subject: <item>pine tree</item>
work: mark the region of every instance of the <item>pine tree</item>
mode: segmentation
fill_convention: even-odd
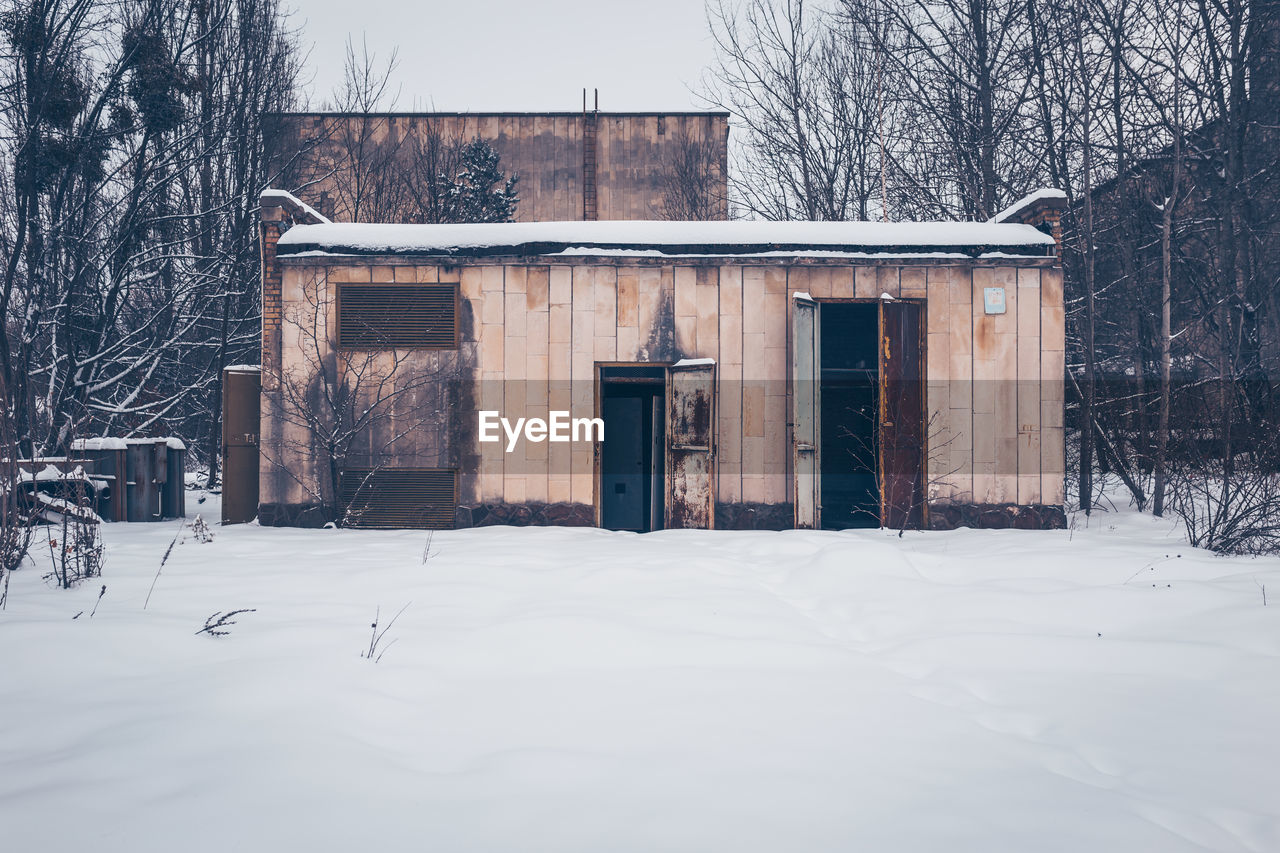
[[[458,171],[446,194],[442,220],[449,222],[474,222],[483,223],[512,221],[519,199],[516,187],[518,176],[506,177],[499,166],[499,154],[489,145],[477,137],[462,147]]]

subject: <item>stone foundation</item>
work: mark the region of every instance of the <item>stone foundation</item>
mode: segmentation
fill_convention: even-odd
[[[1066,516],[1062,507],[1053,505],[983,504],[934,504],[929,507],[929,529],[948,530],[964,527],[988,529],[1066,529]],[[595,509],[589,504],[564,502],[554,503],[527,502],[518,504],[490,503],[457,507],[453,525],[457,529],[500,525],[590,527],[595,526]],[[792,504],[736,503],[717,503],[715,527],[721,530],[785,530],[794,528],[794,509]],[[260,503],[258,509],[258,521],[261,526],[279,527],[320,528],[330,521],[320,504]]]
[[[321,528],[331,520],[321,504],[313,504],[259,503],[258,508],[258,521],[261,527],[278,527]]]
[[[1038,530],[1066,528],[1066,519],[1063,507],[1054,505],[980,504],[934,504],[929,507],[929,528],[935,530],[948,530],[964,527],[988,529],[1021,529]]]
[[[592,505],[566,502],[552,503],[527,502],[518,504],[498,503],[488,503],[471,506],[459,506],[455,513],[455,529],[502,525],[525,526],[555,526],[586,527],[595,526],[595,511]]]
[[[791,503],[773,504],[739,502],[740,503],[717,503],[716,507],[715,526],[717,530],[785,530],[794,528],[794,508]]]

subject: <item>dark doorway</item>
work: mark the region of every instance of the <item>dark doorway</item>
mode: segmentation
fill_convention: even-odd
[[[605,426],[601,455],[601,525],[609,529],[645,532],[663,528],[663,472],[665,468],[665,366],[636,365],[601,367],[601,413]]]
[[[823,302],[820,314],[820,499],[822,528],[833,529],[880,526],[880,490],[876,475],[880,450],[877,423],[879,408],[879,316],[877,303],[845,303]]]

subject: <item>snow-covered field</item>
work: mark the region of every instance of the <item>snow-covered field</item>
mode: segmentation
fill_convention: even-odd
[[[90,620],[100,581],[67,592],[46,586],[36,566],[15,574],[0,632],[0,849],[15,851],[982,851],[1280,851],[1280,559],[1222,559],[1187,548],[1170,522],[1115,512],[1070,532],[970,531],[925,534],[668,532],[639,536],[594,530],[497,528],[436,534],[424,564],[424,533],[215,528],[215,541],[177,544],[145,611],[142,605],[177,524],[107,524],[106,594]],[[362,658],[377,607],[386,620],[408,604],[383,639],[380,664]],[[222,638],[196,634],[211,613],[251,607]],[[215,499],[190,510],[217,513]]]

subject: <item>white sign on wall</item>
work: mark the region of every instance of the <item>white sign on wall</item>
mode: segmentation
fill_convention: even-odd
[[[1005,289],[1000,287],[989,287],[984,289],[984,308],[986,314],[1002,314],[1006,313]]]

